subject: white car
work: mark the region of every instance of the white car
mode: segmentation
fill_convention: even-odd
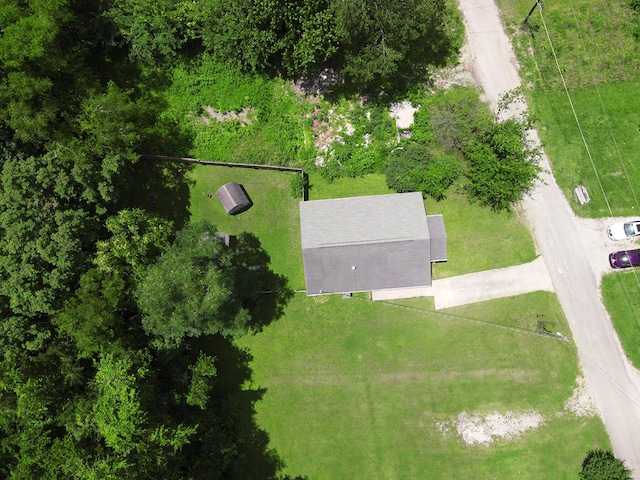
[[[607,232],[610,239],[615,240],[623,240],[640,235],[640,220],[632,220],[634,221],[616,223],[611,225],[607,228]]]

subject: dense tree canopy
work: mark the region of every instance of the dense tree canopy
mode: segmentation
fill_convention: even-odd
[[[252,417],[261,392],[248,389],[250,354],[234,345],[234,338],[277,319],[291,294],[285,280],[269,270],[269,259],[254,236],[241,234],[232,248],[217,241],[213,224],[187,224],[188,185],[183,166],[141,160],[143,154],[185,154],[191,134],[163,115],[163,90],[170,66],[206,52],[224,65],[232,63],[248,71],[293,77],[329,67],[359,86],[373,86],[427,64],[442,62],[457,46],[449,28],[449,8],[444,0],[430,1],[246,0],[110,0],[95,2],[72,0],[6,0],[0,7],[0,472],[1,478],[164,479],[281,478],[282,464]],[[158,195],[158,206],[146,202],[149,191]]]
[[[408,76],[426,65],[443,63],[457,48],[459,40],[450,27],[449,4],[443,0],[384,1],[364,0],[341,1],[337,0],[271,0],[264,2],[249,0],[224,0],[211,3],[206,12],[202,34],[205,47],[223,60],[232,60],[243,68],[252,71],[276,71],[291,76],[298,76],[326,67],[332,67],[351,83],[361,85],[380,84],[398,74]]]
[[[251,316],[251,305],[256,304],[260,286],[261,272],[246,264],[244,259],[222,243],[216,235],[218,229],[212,224],[205,221],[189,225],[179,232],[174,243],[164,253],[146,272],[138,290],[138,300],[143,313],[143,324],[149,333],[159,338],[164,346],[173,346],[180,343],[184,337],[196,337],[218,333],[226,335],[241,334],[247,332]]]

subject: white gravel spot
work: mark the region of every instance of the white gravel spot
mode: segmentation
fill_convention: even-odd
[[[584,378],[579,376],[576,380],[576,386],[574,389],[573,395],[565,402],[565,409],[579,417],[595,417],[598,413],[598,409]]]
[[[496,438],[508,440],[520,435],[530,429],[539,427],[544,421],[544,417],[539,412],[515,413],[510,411],[503,414],[496,412],[487,415],[483,418],[476,415],[470,415],[465,412],[461,413],[453,425],[464,442],[468,445],[487,444],[493,442]],[[449,429],[444,425],[439,423],[438,428],[443,433]]]
[[[412,106],[411,102],[407,101],[404,101],[399,103],[393,103],[390,108],[390,115],[395,119],[397,128],[402,130],[409,128],[413,124],[414,120],[414,114],[419,108],[419,106],[415,107]]]

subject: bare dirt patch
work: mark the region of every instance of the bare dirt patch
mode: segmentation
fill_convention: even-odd
[[[509,440],[518,436],[533,428],[536,428],[544,423],[544,417],[538,412],[534,412],[517,413],[509,411],[504,414],[496,412],[488,414],[483,418],[478,415],[470,415],[463,411],[454,422],[442,422],[437,425],[438,430],[444,433],[449,432],[454,429],[465,444],[470,445],[487,444],[491,443],[496,439]]]
[[[595,417],[598,413],[597,406],[591,395],[591,393],[583,377],[578,377],[576,380],[576,386],[574,389],[573,395],[565,402],[565,410],[568,410],[576,416],[583,417]]]
[[[246,107],[239,112],[230,111],[230,112],[223,113],[210,106],[204,108],[205,112],[201,117],[202,122],[208,125],[213,119],[219,122],[230,121],[238,121],[243,126],[251,125],[252,123],[249,115],[253,113],[253,109]]]

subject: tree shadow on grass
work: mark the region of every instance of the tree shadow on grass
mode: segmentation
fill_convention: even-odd
[[[293,290],[289,287],[287,278],[274,272],[269,268],[270,258],[267,252],[263,249],[260,241],[254,234],[244,232],[238,236],[235,245],[236,254],[243,267],[258,274],[261,287],[258,298],[252,301],[248,306],[252,314],[252,318],[249,324],[250,329],[254,332],[259,332],[273,321],[278,319],[283,315],[285,306],[294,296]]]
[[[172,363],[180,362],[191,363],[201,352],[215,358],[216,374],[205,409],[195,408],[184,410],[188,417],[187,423],[199,425],[197,434],[191,438],[182,455],[183,471],[188,478],[201,479],[221,478],[254,480],[289,479],[281,473],[285,465],[271,446],[268,434],[258,426],[255,420],[255,404],[264,397],[267,389],[247,387],[251,380],[252,372],[249,365],[253,358],[247,350],[239,347],[228,337],[214,335],[193,339],[180,351],[166,357],[165,361]]]
[[[141,208],[173,221],[177,231],[189,222],[190,190],[191,182],[186,173],[194,168],[190,164],[148,159],[143,158],[136,163],[133,174],[134,181],[127,196],[130,206]]]

